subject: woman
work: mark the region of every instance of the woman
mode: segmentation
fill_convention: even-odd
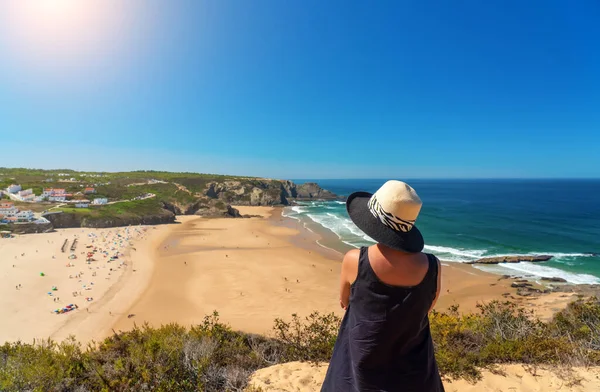
[[[340,303],[346,312],[342,322],[322,390],[326,392],[375,391],[385,391],[444,392],[435,359],[428,318],[428,312],[433,308],[440,291],[440,262],[434,255],[421,253],[424,243],[422,235],[414,225],[423,204],[414,189],[400,181],[387,181],[375,194],[356,192],[348,197],[347,210],[352,220],[362,231],[375,240],[378,244],[347,252],[343,260],[341,278]]]

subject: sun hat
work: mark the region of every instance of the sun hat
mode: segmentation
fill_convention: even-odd
[[[421,233],[414,224],[421,210],[422,202],[414,189],[403,181],[389,180],[373,194],[368,192],[354,192],[347,198],[346,207],[351,220],[366,234],[377,242],[394,249],[414,253],[422,251],[424,246],[424,241]]]

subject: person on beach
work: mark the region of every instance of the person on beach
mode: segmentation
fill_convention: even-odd
[[[444,392],[443,386],[434,355],[434,348],[430,331],[428,315],[439,295],[441,281],[440,276],[441,268],[439,260],[431,254],[422,253],[424,242],[422,235],[415,225],[422,203],[415,190],[402,181],[387,181],[376,193],[358,192],[352,194],[347,198],[346,208],[351,219],[363,232],[378,243],[372,246],[349,251],[343,258],[341,275],[340,304],[346,312],[342,321],[321,392],[369,391]]]

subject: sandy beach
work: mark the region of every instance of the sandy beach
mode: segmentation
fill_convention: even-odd
[[[8,341],[50,338],[61,340],[71,335],[83,342],[104,338],[116,330],[127,330],[146,321],[154,326],[174,322],[187,326],[200,323],[206,315],[218,310],[221,319],[236,329],[254,333],[270,334],[275,318],[289,319],[294,312],[303,317],[315,311],[343,315],[338,302],[338,283],[341,253],[317,245],[318,235],[294,224],[290,219],[281,217],[281,208],[261,207],[239,207],[242,213],[263,216],[249,219],[207,219],[194,216],[177,217],[180,224],[106,229],[64,229],[51,233],[26,235],[0,241],[0,275],[4,284],[0,288],[0,306],[12,316],[0,325],[0,341]],[[548,317],[569,302],[569,296],[556,294],[525,298],[516,295],[509,281],[466,265],[444,262],[441,295],[436,308],[441,311],[459,303],[461,311],[475,311],[478,303],[495,299],[512,298]],[[70,247],[76,237],[79,241],[75,251],[60,251],[66,238]],[[77,304],[77,309],[59,315],[53,311]],[[87,262],[87,252],[92,252],[93,261]]]
[[[306,317],[313,311],[343,313],[338,303],[338,283],[341,254],[315,244],[315,233],[290,225],[287,218],[281,218],[281,209],[266,207],[238,207],[243,214],[261,215],[265,218],[235,219],[209,219],[190,217],[181,225],[172,226],[154,253],[154,270],[147,288],[130,309],[121,313],[115,324],[115,330],[126,330],[146,322],[156,326],[174,321],[187,326],[201,322],[206,315],[218,310],[221,319],[236,329],[254,333],[270,334],[275,318],[289,319],[293,313]],[[436,308],[442,310],[459,303],[461,311],[476,311],[477,304],[495,299],[513,298],[527,306],[551,314],[552,309],[559,309],[568,302],[568,298],[555,295],[530,298],[519,298],[509,281],[466,265],[455,263],[443,263],[442,293]]]
[[[576,368],[570,369],[570,376],[560,375],[558,370],[547,368],[528,369],[521,365],[503,365],[498,367],[498,372],[483,371],[481,380],[475,383],[464,380],[445,381],[444,385],[447,392],[502,392],[506,391],[533,392],[560,391],[579,392],[600,390],[600,368]],[[308,363],[293,362],[273,366],[255,371],[249,384],[266,392],[319,392],[327,370],[327,364],[312,365]],[[569,380],[576,382],[570,384]]]
[[[168,230],[167,226],[148,227],[137,226],[128,228],[94,229],[62,229],[51,233],[26,235],[0,240],[0,274],[3,283],[0,287],[0,306],[9,315],[0,326],[0,341],[22,341],[31,343],[35,339],[51,338],[61,340],[71,335],[83,342],[103,337],[110,332],[116,314],[130,306],[131,300],[136,298],[139,289],[145,287],[152,272],[152,260],[146,254],[148,244]],[[58,314],[53,312],[72,304],[78,306],[74,310]],[[69,240],[64,253],[61,249],[65,240]],[[70,249],[76,238],[78,242],[74,251]],[[88,263],[88,252],[93,252]]]

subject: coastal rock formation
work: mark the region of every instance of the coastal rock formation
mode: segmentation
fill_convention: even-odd
[[[33,223],[19,223],[10,225],[11,232],[15,234],[22,234],[41,233],[45,233],[53,231],[53,225],[50,223],[43,223],[39,224]]]
[[[467,264],[493,264],[508,263],[531,262],[539,262],[546,261],[550,260],[553,256],[549,255],[518,255],[516,256],[507,256],[491,257],[483,258],[473,261],[467,262]]]
[[[557,277],[543,277],[542,276],[541,281],[555,282],[560,283],[567,283],[567,280],[563,278]]]
[[[71,228],[82,227],[101,228],[116,227],[134,225],[151,225],[173,223],[175,222],[175,214],[165,209],[163,209],[155,213],[138,216],[120,216],[104,217],[88,216],[80,214],[60,212],[45,214],[44,217],[49,220],[54,228]]]
[[[201,202],[197,203],[197,209],[194,214],[199,216],[210,217],[216,217],[223,218],[221,217],[232,218],[241,218],[245,217],[240,214],[239,210],[238,210],[220,200],[216,199],[203,198]]]
[[[230,204],[257,206],[274,206],[281,205],[285,206],[290,205],[293,200],[298,199],[304,200],[308,199],[331,200],[341,199],[340,197],[329,191],[321,188],[317,183],[308,183],[297,185],[294,182],[287,180],[253,179],[230,180],[221,182],[212,182],[208,183],[203,195],[212,199],[217,199]]]
[[[296,187],[297,194],[296,198],[301,199],[310,199],[331,200],[335,200],[340,198],[333,193],[320,187],[317,183],[309,182],[300,185]]]

